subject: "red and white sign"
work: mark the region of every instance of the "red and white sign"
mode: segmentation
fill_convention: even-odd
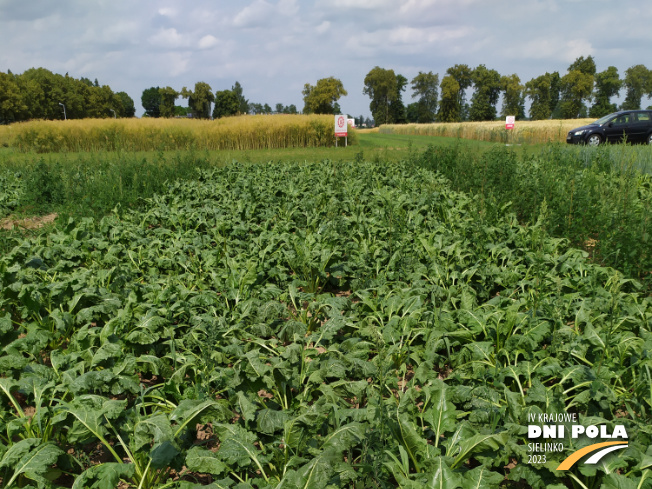
[[[515,116],[507,116],[506,118],[505,127],[507,130],[512,129],[514,129],[515,125]]]
[[[335,115],[335,137],[346,137],[348,133],[348,129],[347,118],[345,115]]]

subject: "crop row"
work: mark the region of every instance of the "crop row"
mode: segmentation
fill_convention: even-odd
[[[649,488],[648,466],[652,404],[650,366],[652,301],[635,293],[636,285],[615,270],[587,263],[586,254],[545,233],[542,223],[523,228],[512,213],[489,223],[480,211],[480,200],[451,190],[447,180],[418,164],[322,163],[313,164],[234,165],[202,173],[200,179],[173,183],[138,210],[123,210],[102,219],[73,220],[50,235],[26,239],[0,259],[0,487],[180,487],[248,488],[401,487],[568,487],[575,479],[590,487],[625,487],[630,482]],[[623,424],[629,436],[629,447],[593,468],[554,471],[567,452],[550,456],[544,466],[527,463],[527,414],[573,412],[594,424]]]

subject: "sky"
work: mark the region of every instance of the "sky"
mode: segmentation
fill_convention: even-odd
[[[343,111],[353,116],[370,116],[369,99],[363,92],[365,75],[376,66],[392,70],[410,80],[420,72],[437,72],[442,79],[448,67],[464,63],[473,68],[481,64],[504,75],[516,73],[523,83],[546,72],[558,71],[563,75],[578,56],[593,56],[599,72],[615,65],[622,78],[626,69],[640,63],[652,68],[649,50],[652,45],[652,11],[645,2],[630,0],[425,0],[196,0],[183,2],[168,0],[0,0],[0,71],[19,73],[36,66],[78,78],[86,77],[110,86],[114,92],[125,91],[134,99],[138,115],[142,114],[141,96],[144,89],[154,86],[170,86],[178,90],[203,80],[215,91],[230,89],[238,80],[249,102],[303,106],[302,91],[304,85],[330,76],[340,79],[349,94],[338,101]],[[410,87],[402,96],[406,105],[413,101]]]

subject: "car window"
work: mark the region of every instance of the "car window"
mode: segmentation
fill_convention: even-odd
[[[652,118],[651,113],[647,112],[642,112],[637,114],[637,118],[639,122],[650,122],[650,121]]]
[[[625,114],[618,116],[614,121],[614,125],[620,125],[627,124],[630,122],[631,114]]]

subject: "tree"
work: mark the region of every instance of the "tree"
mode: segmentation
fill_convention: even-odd
[[[524,87],[521,83],[520,79],[517,74],[513,74],[501,77],[500,83],[503,96],[503,103],[501,111],[501,116],[504,117],[511,115],[516,116],[517,119],[525,119],[525,108],[524,104],[525,100]]]
[[[419,116],[420,110],[418,102],[414,102],[409,104],[406,108],[406,118],[408,123],[419,123]]]
[[[159,92],[161,96],[160,111],[160,117],[173,117],[175,109],[174,108],[176,99],[179,97],[180,93],[169,86],[164,88],[160,88]]]
[[[264,113],[263,105],[259,103],[249,103],[248,108],[248,112],[249,112],[255,115]]]
[[[461,119],[461,109],[459,99],[460,85],[452,75],[447,75],[443,77],[440,85],[441,91],[441,100],[439,105],[438,118],[442,122],[459,122]]]
[[[629,68],[626,70],[623,84],[626,89],[626,96],[621,108],[624,110],[635,110],[640,109],[642,96],[647,92],[652,92],[652,73],[643,65],[639,64]]]
[[[238,113],[243,114],[247,114],[249,111],[249,101],[244,97],[243,92],[243,88],[237,80],[231,90],[235,93],[238,99],[239,106]]]
[[[18,84],[16,83],[15,78],[12,74],[8,73],[7,74],[0,72],[0,124],[4,124],[27,119],[28,107],[24,101]]]
[[[413,122],[426,123],[435,121],[438,98],[439,75],[431,72],[425,73],[420,71],[418,75],[413,78],[411,82],[411,86],[413,93],[411,98],[417,98],[416,107],[411,108],[408,106],[408,115],[411,109],[413,113],[412,117],[408,116],[408,120],[416,118]]]
[[[459,120],[465,120],[467,115],[466,96],[466,90],[473,85],[473,71],[467,64],[457,64],[447,70],[447,74],[453,77],[459,86],[457,96],[457,101],[459,117]]]
[[[143,91],[141,98],[141,103],[145,111],[145,116],[157,118],[160,117],[160,107],[162,100],[162,96],[159,87],[151,87]]]
[[[491,69],[487,69],[485,65],[481,64],[473,70],[471,77],[473,83],[474,89],[470,111],[470,119],[473,121],[486,121],[495,120],[497,112],[496,107],[501,91],[501,75],[495,70]]]
[[[524,93],[531,100],[530,113],[531,120],[545,120],[550,118],[554,109],[557,105],[553,100],[558,97],[558,91],[555,97],[555,90],[553,86],[559,78],[558,73],[554,73],[548,73],[532,79],[526,83]]]
[[[213,118],[216,119],[228,116],[237,115],[240,111],[240,102],[237,94],[232,90],[217,91],[214,99],[215,103],[213,111]]]
[[[115,95],[120,99],[122,108],[121,112],[118,114],[122,117],[135,117],[135,105],[133,100],[126,92],[122,91]]]
[[[594,79],[596,72],[596,65],[591,55],[585,58],[583,56],[576,59],[568,68],[568,73],[561,78],[560,83],[560,116],[565,119],[576,118],[584,115],[586,108],[584,104],[584,100],[590,100],[593,91]]]
[[[609,66],[605,71],[596,74],[595,79],[595,86],[594,103],[589,112],[590,117],[599,118],[617,110],[616,104],[611,103],[611,97],[618,95],[623,83],[619,76],[617,68],[613,66]]]
[[[397,78],[393,70],[388,70],[375,66],[366,76],[364,80],[364,85],[363,94],[367,95],[371,98],[370,109],[376,125],[391,123],[390,112],[390,103],[396,99],[398,92],[398,87]]]
[[[396,74],[396,94],[393,100],[390,101],[389,112],[389,116],[391,123],[403,124],[407,122],[407,116],[405,107],[402,100],[402,93],[406,88],[408,81],[402,74]]]
[[[182,88],[181,94],[183,97],[188,99],[188,107],[193,111],[193,116],[199,119],[209,119],[211,115],[211,105],[215,99],[212,89],[206,82],[196,82],[194,91],[190,91],[185,87]]]
[[[303,112],[308,114],[312,113],[319,114],[336,114],[340,111],[337,102],[341,97],[348,94],[340,80],[333,77],[317,80],[316,85],[305,84],[302,93],[303,94],[304,106]]]

